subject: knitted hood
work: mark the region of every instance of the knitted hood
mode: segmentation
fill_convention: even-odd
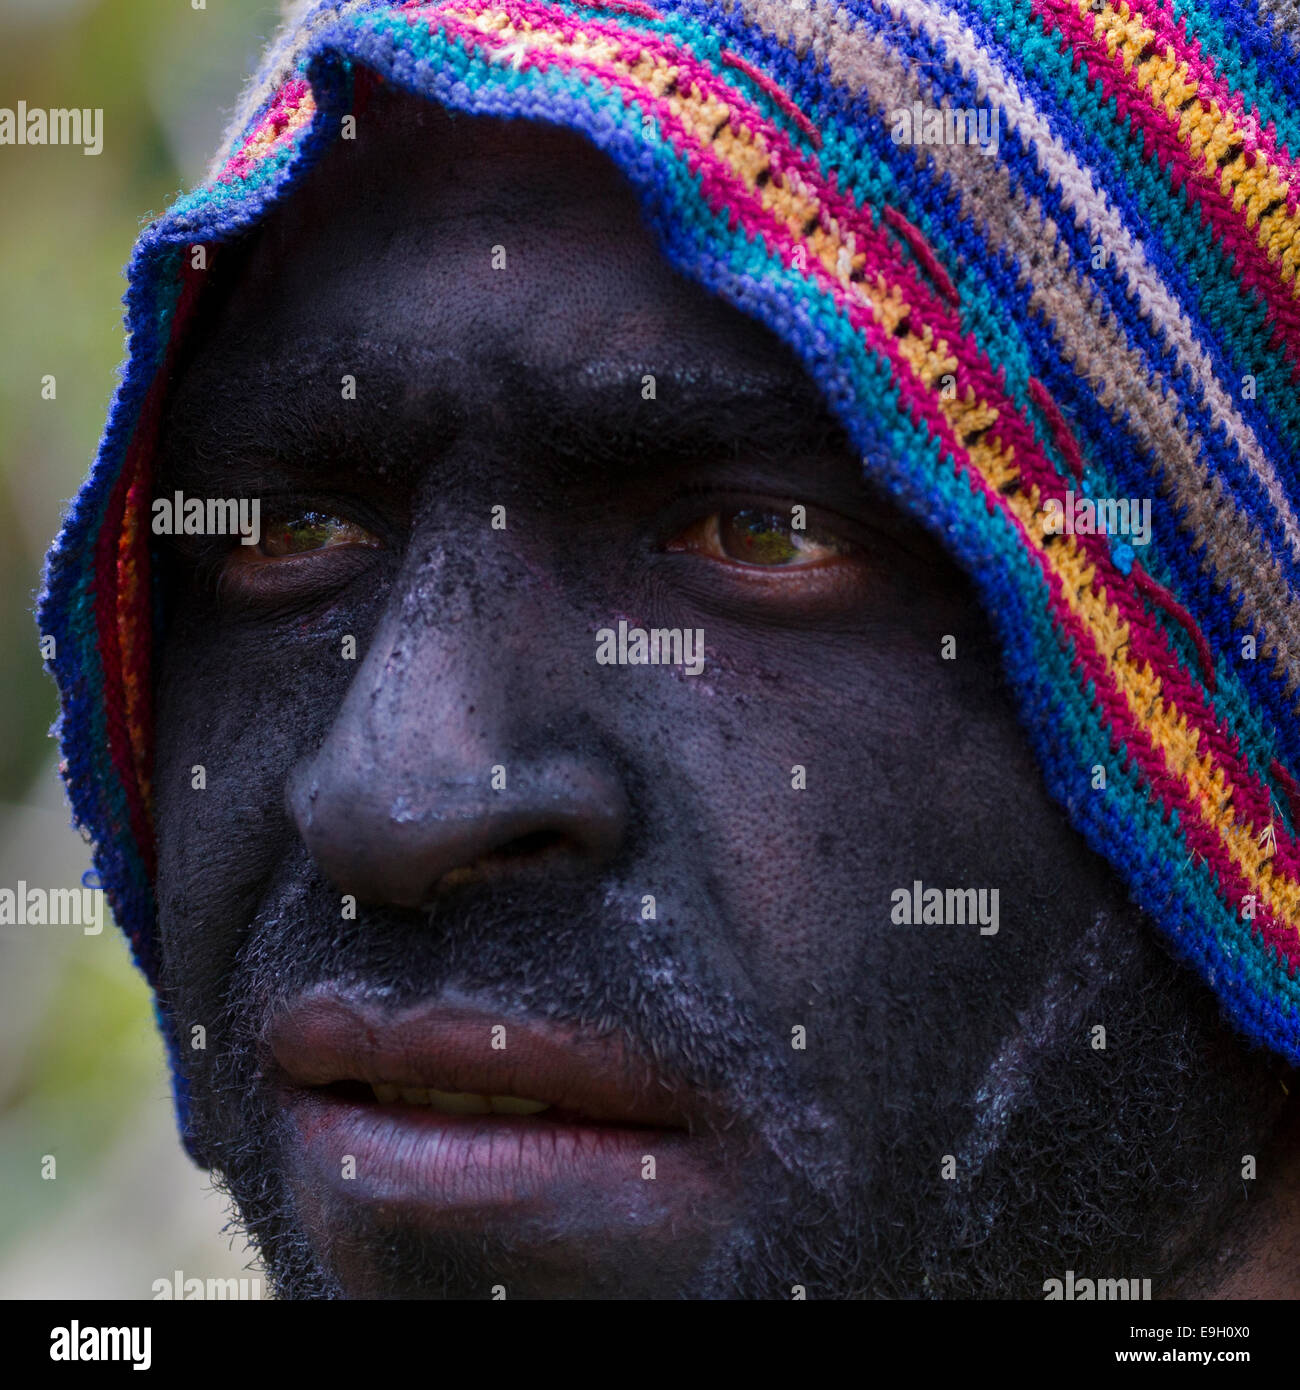
[[[76,821],[93,839],[96,868],[140,967],[156,983],[150,650],[156,622],[148,509],[154,447],[168,367],[214,259],[297,183],[376,79],[463,112],[548,121],[580,131],[624,171],[670,264],[775,332],[799,355],[881,487],[941,536],[977,586],[1003,648],[1007,674],[1050,792],[1244,1034],[1300,1064],[1300,475],[1300,48],[1291,0],[608,0],[601,4],[509,0],[394,3],[302,4],[266,57],[207,180],[144,230],[128,268],[128,356],[95,463],[48,557],[40,630],[56,638],[64,772]]]

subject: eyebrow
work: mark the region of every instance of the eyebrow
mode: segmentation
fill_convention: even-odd
[[[382,438],[385,464],[396,471],[427,467],[436,453],[448,449],[470,422],[471,372],[481,371],[434,349],[370,341],[313,339],[289,345],[288,350],[208,363],[181,380],[163,431],[159,488],[183,482],[193,492],[264,474],[268,466],[317,478],[323,475],[352,476]],[[500,438],[577,463],[649,465],[675,455],[718,455],[740,449],[773,457],[824,449],[839,431],[813,381],[795,367],[738,365],[697,360],[645,361],[595,359],[574,368],[545,369],[514,361],[498,364],[504,386],[488,396],[488,408],[509,410]],[[341,377],[355,376],[358,401],[343,400]],[[654,377],[654,401],[641,397],[646,377]]]

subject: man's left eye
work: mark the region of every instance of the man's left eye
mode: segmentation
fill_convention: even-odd
[[[695,522],[666,547],[671,551],[690,551],[732,563],[767,569],[806,569],[854,555],[855,547],[816,525],[796,526],[793,514],[777,512],[763,508],[738,508],[714,513]]]
[[[265,527],[256,552],[267,558],[281,558],[348,545],[356,545],[377,548],[381,543],[376,537],[357,524],[321,512],[306,511],[281,518],[275,518]]]

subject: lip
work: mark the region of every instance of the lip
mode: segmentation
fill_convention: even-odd
[[[330,986],[303,994],[274,1019],[267,1036],[278,1097],[293,1122],[305,1182],[317,1201],[363,1204],[423,1225],[473,1225],[502,1209],[580,1213],[583,1224],[630,1222],[637,1225],[693,1201],[718,1183],[721,1165],[716,1133],[728,1124],[714,1100],[665,1076],[615,1038],[491,1011],[469,1001],[445,999],[396,1011]],[[364,1098],[364,1084],[526,1097],[554,1107],[538,1116],[444,1114],[431,1108]]]

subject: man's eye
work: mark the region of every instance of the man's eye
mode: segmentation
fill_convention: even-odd
[[[347,545],[356,545],[376,548],[380,546],[379,540],[359,525],[324,513],[307,511],[280,518],[273,518],[265,528],[255,552],[267,558],[280,558]]]
[[[829,563],[855,553],[853,545],[814,525],[796,526],[792,515],[759,508],[741,508],[714,513],[696,522],[667,546],[668,550],[691,551],[731,562],[767,569],[804,569]]]

